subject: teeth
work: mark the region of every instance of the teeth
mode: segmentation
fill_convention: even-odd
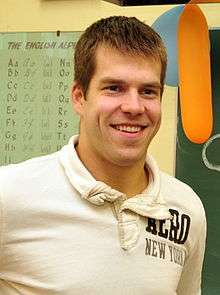
[[[117,125],[114,127],[118,130],[132,133],[138,132],[142,129],[141,128],[140,126],[131,126],[121,125]]]

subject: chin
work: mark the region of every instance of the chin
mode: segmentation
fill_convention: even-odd
[[[143,162],[144,164],[146,157],[146,153],[140,155],[140,154],[129,153],[123,152],[125,153],[119,154],[115,157],[114,158],[112,162],[118,166],[125,167],[133,166],[138,164],[139,163]]]

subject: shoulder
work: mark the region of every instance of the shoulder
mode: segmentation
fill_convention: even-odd
[[[160,193],[162,197],[170,208],[176,209],[181,212],[187,212],[191,215],[197,215],[197,211],[204,215],[204,208],[199,196],[197,194],[190,186],[183,182],[177,179],[177,178],[162,171],[160,169],[157,163],[153,157],[148,155],[147,164],[151,171],[153,176],[154,181],[159,188]]]
[[[44,156],[33,158],[20,163],[7,165],[8,166],[0,166],[0,193],[6,190],[11,190],[15,191],[17,188],[21,187],[25,190],[27,190],[29,185],[33,185],[35,182],[37,186],[41,180],[45,178],[50,178],[58,166],[58,152]]]
[[[176,227],[181,233],[184,232],[185,236],[184,243],[185,241],[185,246],[189,254],[193,252],[199,244],[203,248],[205,245],[207,227],[206,214],[202,202],[200,198],[197,194],[190,186],[174,177],[163,172],[161,172],[161,191],[168,206],[171,214],[173,218],[172,222],[174,230],[174,232]]]
[[[180,215],[186,216],[190,219],[192,227],[194,230],[194,232],[201,227],[206,228],[206,216],[202,201],[195,191],[191,187],[185,183],[172,176],[167,174],[168,173],[161,172],[161,192],[169,207],[170,208],[178,211]]]
[[[189,185],[183,182],[175,177],[168,174],[164,172],[160,172],[161,176],[161,190],[167,195],[168,199],[172,198],[173,199],[177,199],[175,200],[181,202],[185,203],[186,202],[190,206],[189,201],[193,202],[194,203],[198,206],[202,206],[202,203],[199,196],[197,194]]]
[[[5,175],[3,174],[13,173],[20,172],[18,171],[25,170],[34,169],[34,168],[39,166],[43,166],[49,162],[54,161],[54,160],[57,156],[57,152],[54,153],[42,156],[32,158],[19,163],[6,165],[7,166],[0,166],[0,176]]]

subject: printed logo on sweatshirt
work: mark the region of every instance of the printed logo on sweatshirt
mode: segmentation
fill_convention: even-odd
[[[184,264],[186,254],[182,247],[177,246],[179,245],[183,245],[187,240],[189,232],[191,220],[189,216],[185,214],[180,214],[177,210],[173,209],[169,209],[170,212],[173,218],[170,220],[156,220],[152,218],[148,218],[147,226],[146,231],[158,237],[168,240],[173,243],[168,243],[160,241],[148,238],[146,238],[146,247],[145,254],[162,259],[166,259],[169,255],[169,260],[181,266],[185,265]]]

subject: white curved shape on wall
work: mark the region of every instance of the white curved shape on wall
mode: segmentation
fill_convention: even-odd
[[[202,152],[202,158],[205,165],[208,169],[215,170],[219,172],[220,172],[220,165],[215,165],[215,164],[210,162],[207,157],[206,153],[208,148],[213,142],[215,140],[219,138],[220,140],[220,134],[217,134],[213,136],[204,144]],[[220,149],[219,152],[220,154]]]

